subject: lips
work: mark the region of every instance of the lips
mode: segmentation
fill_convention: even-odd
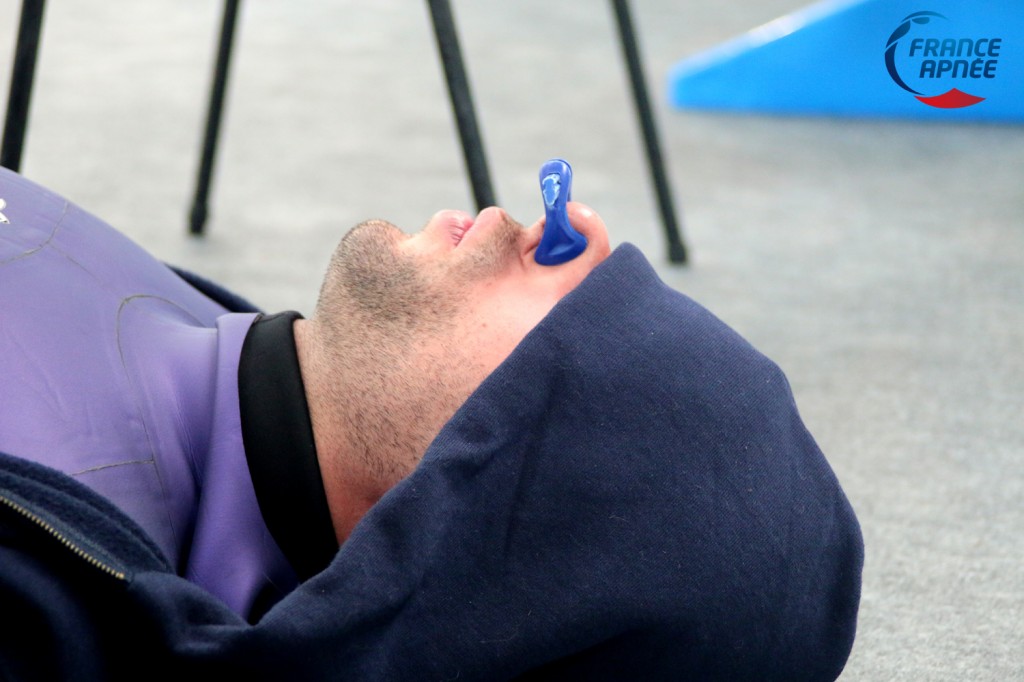
[[[451,239],[454,246],[458,245],[473,226],[475,222],[474,218],[465,212],[452,210],[443,212],[441,217],[444,230]]]
[[[456,210],[444,210],[437,213],[429,222],[427,230],[451,243],[453,248],[459,247],[468,236],[473,243],[488,239],[490,233],[504,227],[510,220],[504,210],[493,206],[484,209],[474,217],[462,211]]]
[[[497,207],[492,206],[484,209],[474,218],[470,218],[467,225],[459,237],[457,244],[464,238],[475,228],[486,230],[498,226],[503,220],[505,215],[503,210]]]

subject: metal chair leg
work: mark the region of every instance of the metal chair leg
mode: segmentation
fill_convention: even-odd
[[[23,0],[21,11],[20,23],[5,121],[2,145],[0,149],[0,165],[17,172],[20,168],[39,43],[40,39],[45,0]]]
[[[685,263],[687,259],[687,250],[682,240],[676,220],[676,215],[661,153],[657,130],[651,110],[634,31],[631,18],[626,0],[612,0],[613,9],[616,17],[623,51],[630,77],[635,103],[643,134],[650,170],[655,187],[668,245],[669,261],[675,263]]]
[[[444,69],[452,106],[456,117],[464,158],[470,178],[476,205],[479,210],[496,204],[495,197],[486,160],[481,136],[478,126],[468,81],[449,2],[445,0],[428,0],[437,43]]]
[[[230,60],[240,0],[226,0],[224,10],[220,39],[208,112],[202,153],[194,199],[190,213],[189,230],[192,235],[202,235],[208,213],[208,200],[225,94]]]

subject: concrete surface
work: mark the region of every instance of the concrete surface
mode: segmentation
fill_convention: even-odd
[[[669,111],[663,103],[664,77],[674,61],[801,6],[799,0],[746,0],[739,2],[636,0],[633,6],[676,194],[694,262],[686,269],[668,267],[608,6],[603,3],[454,3],[500,203],[525,222],[541,214],[534,177],[543,159],[564,155],[576,169],[574,195],[601,211],[616,242],[631,241],[646,251],[669,283],[706,304],[787,370],[806,421],[829,457],[863,524],[867,553],[859,635],[843,680],[1024,680],[1024,130],[1020,127],[715,115]],[[472,208],[424,2],[244,2],[207,238],[194,240],[184,234],[220,7],[200,0],[77,1],[49,5],[23,172],[111,222],[164,259],[217,279],[269,309],[311,309],[328,255],[347,227],[375,215],[415,230],[439,207]],[[20,2],[0,0],[0,86],[6,91]]]

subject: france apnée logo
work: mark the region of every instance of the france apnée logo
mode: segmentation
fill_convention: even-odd
[[[885,54],[885,64],[891,79],[900,87],[928,106],[946,109],[970,107],[984,101],[986,97],[968,93],[960,87],[977,92],[987,90],[986,85],[997,77],[1002,38],[985,35],[964,36],[956,34],[954,24],[944,15],[930,11],[918,11],[904,18],[888,39]]]

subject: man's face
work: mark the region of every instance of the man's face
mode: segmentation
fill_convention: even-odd
[[[389,223],[373,220],[355,227],[342,241],[330,264],[334,284],[325,286],[317,316],[329,316],[326,326],[337,341],[338,357],[352,383],[346,391],[357,390],[365,407],[347,427],[371,460],[380,450],[391,450],[384,463],[400,460],[388,476],[400,478],[411,471],[437,432],[466,399],[564,295],[580,283],[609,253],[608,235],[600,218],[581,204],[570,204],[570,222],[589,239],[587,249],[575,259],[559,266],[541,266],[533,258],[543,232],[543,220],[526,229],[512,220],[502,209],[488,208],[474,218],[459,211],[442,211],[434,215],[420,232],[408,236]]]
[[[374,220],[357,226],[344,238],[337,257],[344,262],[347,287],[366,324],[404,344],[415,341],[419,351],[428,351],[432,344],[463,349],[469,360],[488,375],[565,294],[578,285],[609,252],[607,233],[596,214],[576,204],[572,213],[590,238],[588,248],[580,257],[560,266],[541,266],[534,261],[534,253],[543,233],[543,221],[525,229],[499,208],[487,208],[475,218],[458,211],[442,211],[434,215],[420,232],[408,236],[389,223]]]

